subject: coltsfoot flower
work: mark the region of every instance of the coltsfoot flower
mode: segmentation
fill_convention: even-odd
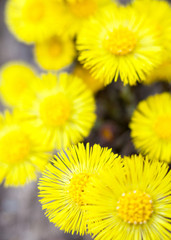
[[[63,29],[63,34],[67,35],[68,36],[73,37],[78,34],[78,33],[82,27],[83,23],[87,20],[92,16],[93,16],[102,8],[107,5],[111,3],[111,0],[67,0],[60,4],[58,2],[58,18],[60,23],[60,27],[59,28]],[[58,28],[57,31],[59,32]]]
[[[171,94],[166,92],[161,94],[157,94],[153,96],[148,97],[147,99],[140,102],[134,112],[132,116],[130,124],[131,134],[132,139],[135,146],[140,152],[146,155],[149,155],[150,159],[156,159],[165,161],[170,162],[171,160]]]
[[[113,79],[117,81],[119,75],[124,84],[136,85],[136,81],[145,80],[148,73],[161,62],[162,47],[157,35],[157,30],[153,28],[153,23],[148,20],[147,17],[137,13],[134,9],[129,6],[127,7],[123,7],[109,6],[111,7],[106,7],[102,10],[93,18],[86,22],[86,23],[78,35],[77,44],[77,48],[79,51],[79,55],[78,60],[83,63],[85,68],[90,69],[90,71],[94,77],[101,80],[105,85],[111,83]]]
[[[75,57],[76,53],[74,43],[71,39],[66,39],[55,35],[42,42],[36,43],[35,45],[34,52],[34,56],[37,62],[43,69],[50,70],[58,70],[72,63]]]
[[[141,155],[139,156],[134,155],[130,157],[124,157],[123,161],[117,162],[117,169],[114,167],[107,171],[103,171],[98,178],[94,178],[91,184],[93,188],[92,190],[90,186],[87,194],[88,202],[87,207],[86,205],[89,232],[92,233],[95,240],[124,240],[122,239],[134,240],[161,239],[170,240],[170,232],[171,222],[170,218],[171,214],[171,172],[167,172],[169,167],[166,163],[155,161],[150,161],[146,158],[144,159]]]
[[[160,1],[156,0],[135,0],[132,5],[139,13],[140,14],[144,14],[146,18],[151,19],[153,22],[153,27],[156,28],[160,40],[162,45],[163,45],[163,49],[164,51],[163,56],[164,60],[166,57],[171,57],[171,16],[171,7],[169,2],[164,0]]]
[[[77,64],[74,69],[73,72],[74,75],[82,79],[86,85],[87,85],[89,89],[91,89],[93,93],[95,93],[104,87],[103,83],[99,80],[94,78],[90,73],[90,71],[84,68],[81,64]]]
[[[39,83],[36,82],[37,86],[36,91],[36,98],[29,99],[28,103],[22,111],[23,112],[25,110],[26,119],[30,119],[34,125],[40,129],[44,135],[45,141],[53,148],[57,148],[59,149],[68,146],[68,145],[77,143],[89,135],[90,131],[94,124],[96,118],[95,109],[95,101],[92,93],[83,82],[82,80],[75,76],[64,73],[57,76],[50,73],[46,75],[43,75]]]
[[[4,116],[0,114],[0,182],[4,181],[5,186],[11,186],[15,187],[23,185],[37,179],[37,173],[43,170],[50,156],[46,147],[43,143],[42,139],[39,132],[29,124],[21,122],[18,118],[17,114],[11,114],[7,111]]]
[[[146,84],[151,84],[158,81],[162,81],[171,82],[171,58],[169,59],[168,59],[164,61],[156,68],[151,72],[147,78],[143,83]]]
[[[1,67],[0,72],[0,91],[2,100],[5,104],[10,106],[15,107],[23,105],[26,100],[34,94],[32,89],[33,85],[36,80],[36,74],[32,67],[24,62],[18,61],[20,62],[11,62],[7,63]]]
[[[10,31],[14,34],[17,39],[24,42],[24,43],[31,44],[38,41],[42,41],[44,39],[48,38],[53,32],[54,34],[55,10],[54,6],[53,1],[41,0],[8,0],[6,6],[5,17],[7,25]]]
[[[40,189],[39,197],[41,197],[42,208],[46,210],[46,216],[48,216],[49,220],[62,230],[68,232],[84,234],[87,232],[86,213],[84,208],[87,202],[86,195],[86,190],[88,186],[91,182],[94,176],[98,176],[101,171],[106,168],[113,166],[114,162],[121,158],[116,154],[112,154],[111,149],[101,148],[98,144],[91,147],[87,143],[86,147],[81,143],[79,143],[78,146],[72,146],[68,149],[59,152],[57,156],[54,156],[54,160],[47,165],[46,169],[43,173],[43,175],[39,182],[39,191]]]

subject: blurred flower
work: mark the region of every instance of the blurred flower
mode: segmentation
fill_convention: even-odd
[[[63,4],[58,4],[58,11],[59,19],[61,18],[60,23],[61,21],[61,26],[59,27],[63,28],[63,34],[65,34],[71,37],[74,37],[80,30],[84,22],[92,16],[96,14],[99,10],[100,9],[111,2],[111,0],[66,0],[68,1],[63,1]]]
[[[96,79],[90,74],[89,70],[85,69],[81,64],[77,64],[74,69],[73,74],[78,77],[82,79],[83,79],[83,80],[86,84],[88,87],[89,88],[95,93],[104,87],[103,83],[97,79]]]
[[[13,115],[6,111],[5,116],[0,115],[0,182],[5,181],[5,186],[11,186],[16,187],[30,182],[37,179],[36,173],[44,169],[44,167],[48,160],[49,154],[47,154],[47,149],[43,143],[40,133],[28,123],[24,123],[18,120],[17,114]]]
[[[23,62],[9,62],[1,67],[0,72],[0,91],[2,99],[4,102],[6,104],[13,107],[18,106],[24,104],[22,103],[33,94],[32,86],[34,82],[35,80],[36,82],[36,75],[32,67],[27,64]]]
[[[145,100],[141,101],[138,105],[132,116],[130,124],[131,134],[132,139],[135,146],[139,151],[146,155],[149,155],[150,159],[156,159],[163,160],[168,162],[171,161],[171,93],[161,93],[163,94],[158,94],[149,97]]]
[[[169,59],[164,61],[163,60],[162,64],[161,64],[151,72],[151,73],[143,83],[146,84],[151,84],[157,81],[166,81],[171,82],[171,59]]]
[[[43,132],[46,142],[53,148],[62,148],[67,146],[71,144],[77,143],[82,140],[89,135],[91,128],[92,128],[96,118],[95,111],[95,102],[93,96],[91,92],[82,81],[82,80],[66,73],[64,73],[57,77],[57,76],[49,73],[49,74],[43,76],[39,83],[36,82],[37,86],[36,94],[36,98],[29,99],[22,112],[25,110],[26,119],[29,119],[33,121],[34,125],[38,127]]]
[[[88,203],[86,206],[89,231],[92,233],[95,240],[117,240],[126,239],[131,240],[144,239],[161,239],[170,240],[170,224],[171,202],[171,184],[170,180],[171,176],[171,172],[168,172],[168,165],[164,163],[156,161],[151,161],[140,156],[134,155],[130,157],[125,157],[119,164],[119,160],[109,171],[103,171],[100,176],[94,178],[91,184],[94,188],[88,187],[87,193]]]
[[[160,1],[156,0],[136,0],[133,2],[133,6],[139,13],[140,14],[144,14],[146,18],[154,20],[153,21],[153,27],[157,30],[159,38],[164,49],[163,58],[171,57],[171,8],[170,3],[164,0]]]
[[[35,46],[34,51],[34,55],[37,62],[41,67],[47,70],[58,70],[72,63],[76,54],[76,53],[73,41],[69,39],[63,39],[62,37],[54,36],[42,42],[37,43]]]
[[[44,0],[8,0],[6,6],[5,16],[7,25],[10,31],[14,34],[17,39],[24,42],[28,44],[30,44],[34,42],[41,41],[44,39],[48,38],[54,32],[55,18],[55,14],[56,9],[54,4],[52,4],[54,0],[48,0],[50,1]]]
[[[117,81],[119,75],[124,84],[134,85],[138,81],[145,80],[147,74],[161,62],[161,53],[162,47],[160,46],[156,31],[153,27],[153,23],[130,7],[121,7],[111,6],[103,9],[95,18],[91,18],[83,27],[78,36],[77,47],[80,52],[79,61],[84,64],[84,68],[90,69],[90,71],[94,77],[102,81],[106,85],[113,81],[111,80]]]
[[[46,209],[46,214],[53,223],[62,230],[68,232],[84,234],[87,232],[86,217],[86,213],[84,207],[86,204],[86,189],[94,177],[99,175],[99,174],[104,168],[111,167],[118,157],[118,155],[111,152],[112,149],[102,148],[98,145],[94,145],[91,149],[88,143],[85,148],[84,145],[80,143],[78,146],[73,146],[66,150],[59,153],[52,162],[48,164],[46,169],[44,172],[42,177],[39,182],[39,188],[40,192],[39,197],[43,198],[39,201],[43,204],[43,209]]]

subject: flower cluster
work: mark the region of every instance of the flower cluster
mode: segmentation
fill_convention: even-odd
[[[156,161],[152,161],[139,155],[134,155],[122,158],[116,154],[112,153],[111,149],[101,148],[98,144],[91,147],[87,144],[85,148],[83,144],[80,144],[60,152],[47,166],[39,183],[40,196],[43,209],[46,209],[46,214],[55,225],[66,232],[79,233],[82,235],[86,233],[92,234],[95,239],[115,239],[119,240],[128,238],[129,240],[136,239],[155,239],[156,235],[160,239],[170,239],[170,229],[171,193],[171,172],[168,172],[168,164]]]
[[[95,103],[93,95],[81,79],[76,76],[70,74],[64,73],[57,75],[50,73],[44,74],[39,76],[31,67],[21,62],[10,62],[1,68],[1,84],[0,89],[2,99],[5,105],[12,108],[12,113],[6,112],[5,116],[1,115],[0,146],[0,151],[2,170],[0,174],[1,182],[6,178],[6,185],[13,185],[15,186],[22,185],[31,180],[36,179],[35,175],[35,171],[40,164],[45,166],[48,160],[48,156],[44,157],[44,155],[51,152],[55,149],[60,149],[83,140],[83,138],[88,136],[96,118],[95,111]]]
[[[7,109],[0,116],[0,182],[4,182],[5,186],[20,186],[37,179],[37,172],[43,172],[38,184],[40,201],[47,217],[52,222],[63,231],[82,235],[89,234],[96,240],[171,240],[171,173],[168,165],[171,161],[171,96],[169,83],[171,79],[171,6],[166,0],[132,0],[128,5],[121,5],[118,1],[102,0],[7,0],[5,11],[5,22],[10,32],[20,41],[28,45],[33,45],[33,57],[43,73],[36,70],[30,65],[22,61],[12,61],[0,67],[0,87],[1,101]],[[137,106],[132,102],[128,123],[133,143],[140,155],[124,156],[123,152],[118,150],[118,154],[113,153],[113,149],[103,148],[96,143],[91,147],[89,142],[85,146],[82,142],[88,137],[93,127],[98,128],[100,121],[95,125],[96,117],[96,107],[95,94],[113,82],[119,82],[120,98],[129,99],[130,103],[135,97],[135,91],[140,86],[146,87],[157,81],[161,81],[161,85],[165,91],[146,97],[138,97]],[[118,136],[113,136],[117,130],[117,126],[109,125],[100,132],[107,141],[115,141]],[[115,117],[117,103],[114,103],[111,115]],[[123,89],[127,89],[123,98]],[[57,152],[52,158],[52,151]],[[67,70],[60,69],[69,66]],[[106,114],[106,120],[110,114]]]

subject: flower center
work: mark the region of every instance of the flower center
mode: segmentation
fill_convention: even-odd
[[[25,6],[24,10],[24,14],[23,14],[27,19],[28,20],[34,23],[40,21],[41,21],[45,14],[45,7],[42,1],[35,0],[30,3],[29,1]]]
[[[119,199],[117,208],[118,214],[123,220],[131,224],[139,224],[146,223],[146,222],[150,217],[153,211],[152,199],[151,198],[149,195],[143,192],[139,191],[134,191],[127,193],[123,193],[120,199]]]
[[[54,37],[55,38],[50,39],[48,43],[48,51],[50,55],[50,56],[54,57],[54,58],[59,56],[62,51],[62,45],[60,41],[56,38]]]
[[[85,203],[84,198],[84,194],[86,186],[90,179],[90,175],[86,173],[82,173],[74,175],[70,182],[69,188],[69,192],[74,202],[80,206],[84,205]]]
[[[53,126],[54,127],[63,125],[68,119],[70,115],[71,107],[69,100],[66,97],[62,92],[58,93],[58,94],[46,97],[41,103],[40,106],[40,116],[44,123],[49,126]]]
[[[30,141],[27,135],[26,134],[19,130],[12,130],[4,135],[0,140],[0,151],[1,161],[8,164],[16,164],[24,161],[29,154],[30,150]]]
[[[155,132],[157,133],[158,137],[164,140],[171,140],[171,116],[160,116],[156,121],[154,127]]]
[[[123,27],[119,27],[121,28],[116,29],[108,35],[107,39],[105,39],[105,46],[107,50],[111,52],[111,53],[115,55],[120,56],[126,55],[130,53],[135,49],[137,41],[134,33],[128,29]]]
[[[68,4],[71,11],[76,17],[85,18],[83,17],[88,17],[95,13],[95,12],[97,8],[96,2],[93,0],[73,0],[75,1],[70,1]]]

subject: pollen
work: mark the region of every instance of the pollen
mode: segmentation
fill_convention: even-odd
[[[30,140],[28,136],[20,130],[12,130],[8,132],[3,136],[1,137],[0,142],[0,151],[1,161],[8,164],[17,164],[21,162],[25,161],[30,152]]]
[[[121,28],[116,29],[112,32],[111,32],[105,40],[105,48],[113,54],[117,56],[121,56],[126,55],[130,53],[135,49],[137,41],[135,36],[134,32],[133,32],[126,28],[123,27]]]
[[[70,10],[73,14],[74,15],[77,17],[84,18],[84,17],[88,17],[94,14],[97,8],[96,2],[93,0],[77,0],[73,1],[69,3],[68,2]]]
[[[128,193],[123,193],[118,202],[117,208],[116,208],[118,212],[118,216],[126,222],[130,223],[131,224],[142,224],[147,222],[150,218],[153,212],[153,208],[152,201],[151,197],[146,193],[145,192],[137,191],[136,190]]]
[[[35,1],[37,2],[32,1],[30,3],[29,1],[27,5],[26,3],[24,10],[23,11],[23,16],[29,21],[34,23],[35,21],[35,23],[41,21],[44,17],[45,11],[45,7],[42,1]]]
[[[41,103],[40,104],[40,116],[42,120],[46,125],[54,127],[61,126],[68,120],[70,116],[71,106],[69,101],[65,95],[65,94],[61,92],[57,93],[57,94],[45,97]]]
[[[87,185],[87,184],[90,180],[90,174],[84,173],[78,173],[80,174],[75,174],[70,181],[69,188],[69,192],[71,196],[71,197],[76,204],[80,206],[83,206],[85,204],[84,197],[85,189]]]
[[[171,140],[171,116],[161,116],[159,117],[158,117],[154,125],[154,131],[157,133],[158,137],[164,140]]]

